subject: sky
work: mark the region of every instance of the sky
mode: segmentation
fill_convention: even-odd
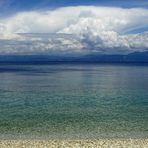
[[[26,55],[31,54],[68,55],[72,55],[99,54],[127,54],[135,52],[143,52],[148,51],[148,0],[76,0],[0,0],[0,53],[1,55],[5,54],[9,55],[16,54]]]

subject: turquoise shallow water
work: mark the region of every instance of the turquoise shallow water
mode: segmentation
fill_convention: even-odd
[[[110,138],[122,137],[141,138],[148,137],[148,66],[124,65],[104,65],[98,64],[94,65],[88,64],[80,65],[60,65],[1,65],[0,68],[0,137],[3,138],[50,138]]]

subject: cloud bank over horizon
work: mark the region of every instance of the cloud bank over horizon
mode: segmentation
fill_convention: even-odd
[[[2,18],[0,20],[0,54],[87,54],[91,53],[106,54],[125,54],[140,51],[148,51],[148,18],[148,10],[143,8],[132,8],[128,9],[115,7],[106,7],[84,6],[77,6],[73,7],[65,7],[52,10],[20,12],[10,17]]]

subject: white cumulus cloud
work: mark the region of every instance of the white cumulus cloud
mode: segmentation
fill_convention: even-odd
[[[82,6],[81,6],[75,7],[66,7],[48,11],[41,11],[21,12],[10,17],[0,19],[0,54],[33,54],[46,53],[50,54],[71,53],[85,54],[86,53],[95,52],[109,54],[124,54],[137,51],[144,51],[148,49],[148,32],[141,32],[142,28],[147,28],[148,24],[148,10],[141,8],[135,8],[129,9],[109,7]],[[135,30],[140,32],[136,33],[132,33],[136,31]]]

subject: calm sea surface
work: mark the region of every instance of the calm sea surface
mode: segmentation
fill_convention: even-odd
[[[148,66],[124,65],[105,65],[101,64],[91,65],[92,64],[78,65],[75,64],[71,65],[60,65],[0,65],[0,138],[24,138],[28,137],[35,138],[111,138],[122,137],[141,138],[148,137]]]

